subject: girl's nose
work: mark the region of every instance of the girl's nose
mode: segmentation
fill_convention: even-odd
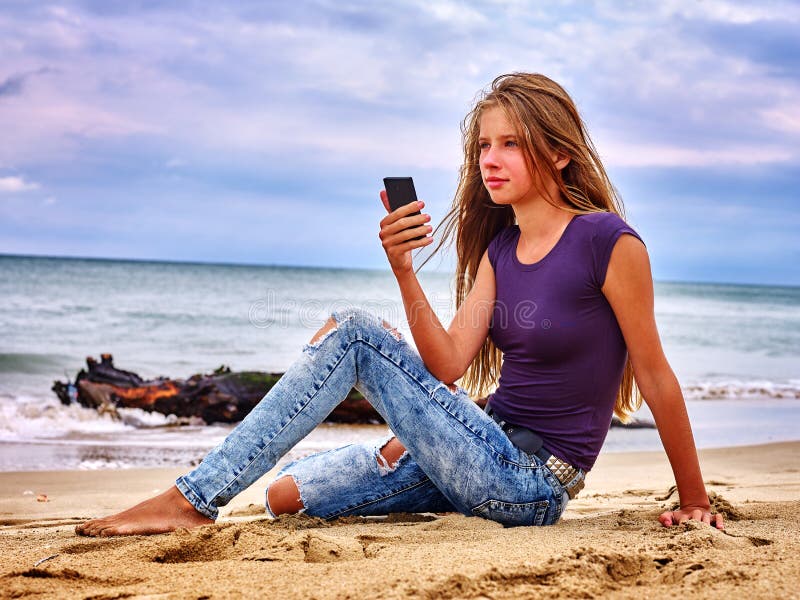
[[[479,161],[481,166],[485,168],[490,168],[499,166],[496,156],[496,154],[492,148],[490,148],[483,153]]]

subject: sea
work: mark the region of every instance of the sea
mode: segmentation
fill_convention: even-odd
[[[396,283],[390,271],[13,256],[0,254],[0,471],[133,468],[138,467],[191,467],[228,434],[233,425],[178,422],[177,418],[125,408],[117,419],[77,405],[63,406],[51,390],[54,380],[71,381],[89,358],[111,353],[117,367],[149,377],[187,378],[225,365],[234,370],[285,371],[333,310],[354,306],[373,311],[397,327],[413,345]],[[666,355],[680,382],[698,447],[705,448],[800,440],[800,287],[667,282],[655,282],[656,320]],[[389,432],[387,426],[322,424],[283,458],[282,462],[350,443],[378,440]],[[454,312],[452,275],[423,269],[418,276],[441,322],[448,324]],[[603,452],[658,450],[661,446],[654,428],[611,428]],[[653,422],[645,406],[636,416],[642,423]]]

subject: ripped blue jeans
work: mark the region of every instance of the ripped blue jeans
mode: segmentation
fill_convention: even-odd
[[[486,518],[508,526],[553,524],[559,520],[570,496],[537,456],[529,455],[513,445],[499,426],[460,388],[452,390],[428,371],[419,355],[378,317],[358,308],[332,313],[336,326],[313,344],[306,345],[301,355],[246,418],[194,470],[175,481],[179,490],[198,511],[215,520],[219,509],[273,467],[281,457],[325,419],[354,386],[372,404],[407,451],[391,467],[380,453],[383,443],[355,444],[309,456],[286,465],[277,476],[291,475],[299,489],[304,513],[328,519],[350,515],[383,515],[394,512],[454,512]]]

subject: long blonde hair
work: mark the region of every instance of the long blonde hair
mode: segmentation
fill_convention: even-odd
[[[455,238],[457,257],[455,302],[457,309],[463,303],[474,282],[480,261],[489,243],[500,230],[515,223],[513,207],[494,205],[483,183],[479,162],[480,150],[478,141],[481,115],[488,107],[500,107],[517,129],[520,144],[533,174],[537,168],[545,181],[548,177],[557,183],[560,198],[571,213],[612,212],[624,219],[624,208],[621,198],[609,179],[574,103],[566,91],[558,84],[544,75],[527,73],[512,73],[497,77],[477,101],[461,125],[464,156],[457,189],[451,208],[434,232],[434,236],[441,230],[439,242],[420,268],[445,245],[450,246]],[[461,385],[476,397],[486,396],[497,384],[503,354],[488,337],[460,381]],[[631,362],[627,359],[613,413],[624,422],[640,407],[642,398],[635,384]],[[560,171],[550,158],[554,152],[570,157],[568,165]],[[557,207],[556,201],[545,194],[547,201]]]

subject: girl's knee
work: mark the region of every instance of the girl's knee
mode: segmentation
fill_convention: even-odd
[[[391,324],[384,320],[382,320],[382,324],[385,329],[389,330],[396,339],[401,340],[402,336],[395,326],[394,328]]]
[[[386,444],[382,446],[376,458],[382,474],[387,474],[396,469],[401,459],[407,455],[407,451],[404,445],[396,437],[392,437]]]
[[[267,510],[274,516],[287,513],[297,513],[305,508],[303,504],[297,484],[291,475],[286,475],[273,482],[267,489]]]
[[[382,328],[391,332],[397,340],[402,338],[395,327],[375,314],[367,310],[356,307],[350,307],[345,309],[332,312],[328,321],[325,325],[326,328],[329,323],[333,322],[337,328],[354,328],[361,331],[370,330],[375,331]]]
[[[323,327],[318,330],[314,336],[310,341],[309,344],[318,344],[324,337],[327,334],[336,328],[338,324],[332,315],[326,322]]]
[[[352,322],[358,326],[362,326],[370,321],[377,320],[371,313],[362,309],[354,308],[349,308],[344,310],[332,312],[327,320],[311,339],[309,343],[310,346],[318,346],[325,337],[343,325],[350,325]]]

